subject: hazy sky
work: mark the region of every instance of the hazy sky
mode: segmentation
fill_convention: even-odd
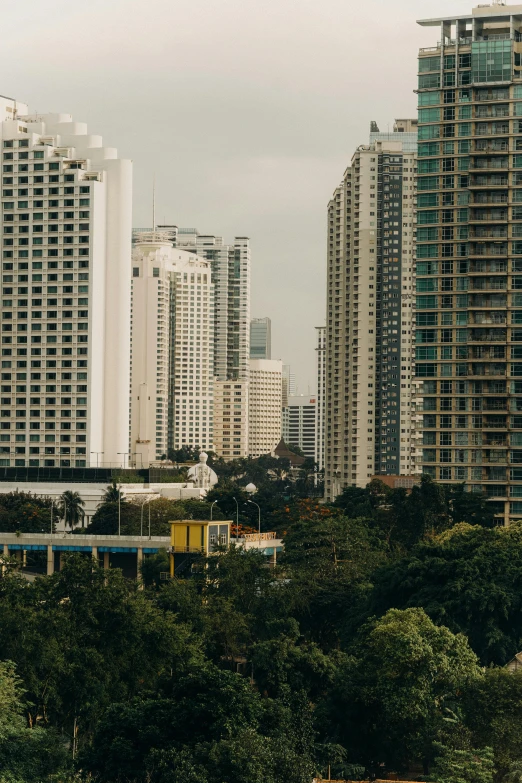
[[[370,120],[375,119],[384,131],[396,116],[415,116],[416,56],[418,47],[435,44],[439,30],[416,26],[417,18],[469,13],[474,3],[462,0],[156,0],[27,0],[3,7],[0,55],[0,92],[29,104],[31,110],[69,112],[135,163],[134,225],[150,225],[152,172],[156,171],[158,223],[163,220],[232,238],[236,235],[249,235],[252,247],[252,316],[272,318],[273,356],[293,365],[301,392],[315,391],[314,327],[325,322],[325,287],[326,205],[357,145],[367,142]]]

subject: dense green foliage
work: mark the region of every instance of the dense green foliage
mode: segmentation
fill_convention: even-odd
[[[269,569],[262,553],[235,548],[194,562],[190,577],[163,583],[158,576],[167,566],[166,551],[144,559],[141,586],[125,579],[118,569],[105,572],[83,555],[65,557],[62,572],[27,583],[9,562],[0,583],[0,689],[0,783],[60,783],[75,779],[103,783],[311,783],[314,773],[356,779],[395,772],[444,783],[517,783],[522,769],[522,675],[502,668],[516,654],[522,637],[522,526],[492,528],[482,499],[464,497],[457,488],[450,495],[428,479],[410,495],[375,483],[365,490],[346,490],[334,505],[320,505],[312,498],[301,498],[284,474],[271,477],[279,503],[270,513],[285,541],[285,551],[276,569]],[[216,515],[233,516],[234,499],[246,504],[245,481],[251,474],[224,477],[207,501],[155,501],[154,532],[172,518],[209,516],[212,497]],[[120,496],[111,487],[92,526],[113,520]],[[142,508],[122,499],[121,506],[126,531],[139,532]]]

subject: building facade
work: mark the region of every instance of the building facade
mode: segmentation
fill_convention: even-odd
[[[42,467],[82,467],[98,463],[123,465],[128,451],[130,343],[130,286],[129,263],[131,247],[132,162],[118,158],[116,149],[103,146],[101,137],[88,134],[87,127],[67,114],[28,114],[26,107],[1,97],[2,193],[3,248],[2,269],[0,464]]]
[[[257,359],[271,359],[271,319],[267,317],[252,319],[250,323],[250,358]]]
[[[325,404],[326,382],[326,327],[316,327],[316,335],[317,341],[316,346],[317,372],[316,420],[315,445],[315,453],[314,458],[319,470],[323,470],[324,466],[325,432]]]
[[[433,47],[419,51],[418,101],[419,105],[419,150],[416,307],[417,469],[443,483],[465,483],[467,490],[485,492],[499,521],[520,518],[522,507],[522,437],[522,374],[522,292],[522,228],[522,6],[497,5],[477,7],[467,16],[420,21],[421,25],[435,27]]]
[[[213,334],[214,302],[210,263],[197,255],[173,247],[168,238],[155,231],[137,235],[132,257],[132,335],[130,464],[144,468],[184,446],[197,446],[204,450],[213,450]]]
[[[250,348],[250,271],[251,255],[249,239],[245,237],[235,237],[234,243],[226,244],[221,236],[203,235],[195,228],[184,228],[166,224],[157,226],[158,231],[165,235],[175,247],[197,255],[210,262],[214,292],[214,370],[215,384],[214,391],[216,404],[214,410],[214,448],[219,455],[226,459],[248,456],[248,391]],[[241,414],[231,418],[241,418],[241,422],[223,421],[221,417],[222,405],[228,405],[227,398],[231,383],[240,388],[243,407]],[[230,431],[229,424],[241,424],[234,433]],[[139,235],[139,230],[135,230],[135,235]]]
[[[296,381],[295,374],[291,370],[291,366],[288,364],[282,364],[282,407],[286,407],[288,404],[288,397],[296,394]]]
[[[413,258],[416,162],[416,120],[396,120],[392,134],[380,134],[373,123],[370,144],[360,146],[328,206],[328,240],[326,370],[325,490],[327,499],[333,499],[346,486],[365,486],[375,473],[396,475],[411,473],[411,409],[412,303],[414,283]],[[371,139],[375,135],[388,137]]]
[[[288,447],[296,446],[303,452],[306,457],[316,461],[316,447],[317,413],[318,409],[316,396],[301,396],[289,396],[287,407],[283,408],[282,415],[282,437]]]
[[[282,423],[282,410],[281,406],[282,388],[282,362],[277,360],[250,359],[249,399],[248,412],[248,452],[250,457],[257,457],[272,453],[281,439]]]

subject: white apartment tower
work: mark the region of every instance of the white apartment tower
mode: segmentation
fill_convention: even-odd
[[[161,230],[168,229],[177,247],[196,253],[210,262],[214,286],[215,308],[214,333],[214,367],[216,404],[214,414],[214,447],[217,453],[225,459],[244,457],[248,455],[248,392],[250,345],[250,246],[248,237],[235,237],[233,244],[226,244],[221,236],[203,235],[193,228],[180,228],[175,232],[172,226],[159,226]],[[242,421],[223,421],[221,405],[228,405],[227,399],[230,384],[234,385],[234,392],[241,392],[241,403],[238,395],[233,405],[243,405],[241,415],[231,417]]]
[[[317,382],[316,411],[315,452],[314,458],[319,470],[323,470],[324,466],[325,430],[325,404],[326,382],[326,326],[316,327],[316,333],[317,341],[316,345],[317,363]]]
[[[380,133],[373,122],[369,144],[358,147],[347,170],[328,207],[328,240],[325,477],[325,496],[332,500],[346,486],[365,486],[373,475],[404,475],[412,472],[411,436],[412,352],[412,299],[414,288],[414,270],[413,263],[416,160],[416,120],[396,120],[393,133]]]
[[[288,404],[282,411],[282,437],[288,447],[296,446],[303,451],[306,457],[316,461],[316,435],[317,413],[317,396],[311,396],[297,395],[289,397]]]
[[[85,467],[91,464],[123,464],[128,447],[130,342],[130,286],[129,263],[131,249],[132,161],[119,159],[114,148],[104,147],[100,136],[88,134],[87,127],[67,114],[28,115],[26,106],[0,97],[0,132],[3,160],[1,205],[3,229],[1,335],[0,464],[42,467]]]
[[[272,453],[281,439],[282,423],[282,410],[281,406],[282,388],[282,362],[278,360],[257,359],[250,360],[248,450],[250,456],[254,458]]]
[[[213,449],[213,327],[214,307],[210,263],[197,255],[173,247],[169,239],[157,232],[137,234],[132,256],[132,354],[131,377],[131,462],[137,467],[146,467],[185,445],[208,450]]]
[[[214,416],[214,450],[225,459],[244,457],[248,455],[248,391],[250,344],[250,246],[248,237],[235,237],[234,242],[230,244],[225,243],[222,237],[211,235],[201,235],[196,228],[179,228],[173,224],[156,226],[175,247],[197,255],[210,262],[214,294],[214,392],[215,401]],[[231,418],[242,421],[223,421],[222,412],[228,412],[228,391],[241,392],[232,405],[242,407],[240,414]],[[134,229],[135,238],[139,235],[141,229]]]

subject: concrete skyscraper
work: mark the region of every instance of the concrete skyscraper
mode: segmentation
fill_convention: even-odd
[[[359,146],[328,206],[325,452],[325,492],[328,499],[334,498],[346,486],[365,486],[374,473],[395,474],[411,472],[410,444],[413,265],[416,158],[416,120],[396,120],[393,133],[380,133],[373,122],[369,145]]]
[[[326,383],[326,326],[316,327],[317,337],[316,351],[317,357],[317,375],[316,418],[315,453],[314,459],[320,471],[324,468],[325,430],[325,405]]]
[[[282,437],[288,447],[296,446],[301,449],[306,457],[316,461],[317,402],[316,396],[289,396],[288,405],[282,410]]]
[[[522,5],[495,5],[476,7],[469,15],[421,21],[420,25],[434,27],[433,47],[419,50],[418,86],[419,126],[418,227],[417,231],[416,372],[419,396],[416,415],[418,470],[444,483],[464,482],[468,490],[486,493],[491,509],[501,521],[522,516],[522,379],[522,286]]]
[[[250,358],[255,359],[271,359],[271,319],[266,317],[252,319],[250,323]]]
[[[205,450],[213,449],[213,335],[214,301],[210,262],[196,255],[174,247],[167,237],[158,232],[136,234],[132,260],[132,355],[131,378],[131,463],[139,467],[149,467],[150,463],[183,446],[197,446]]]
[[[253,458],[272,453],[281,439],[282,425],[282,410],[281,406],[282,388],[282,362],[278,360],[258,359],[251,359],[250,363],[248,453]]]
[[[250,246],[248,237],[235,237],[233,244],[226,244],[221,236],[201,235],[196,228],[179,228],[175,225],[166,224],[155,227],[176,247],[210,261],[214,295],[214,440],[214,450],[226,459],[245,457],[248,453],[248,389],[250,350]],[[140,231],[148,231],[152,229],[134,229],[134,238],[139,236]],[[230,390],[236,398],[232,404],[229,399]],[[236,414],[230,418],[230,404]]]
[[[26,106],[0,97],[0,130],[3,158],[2,189],[2,213],[3,233],[1,333],[2,344],[0,448],[0,463],[41,467],[85,467],[92,463],[123,464],[128,448],[129,419],[130,319],[130,282],[129,265],[131,248],[132,162],[118,158],[116,149],[102,146],[101,136],[89,135],[85,124],[73,121],[69,114],[28,114]]]

